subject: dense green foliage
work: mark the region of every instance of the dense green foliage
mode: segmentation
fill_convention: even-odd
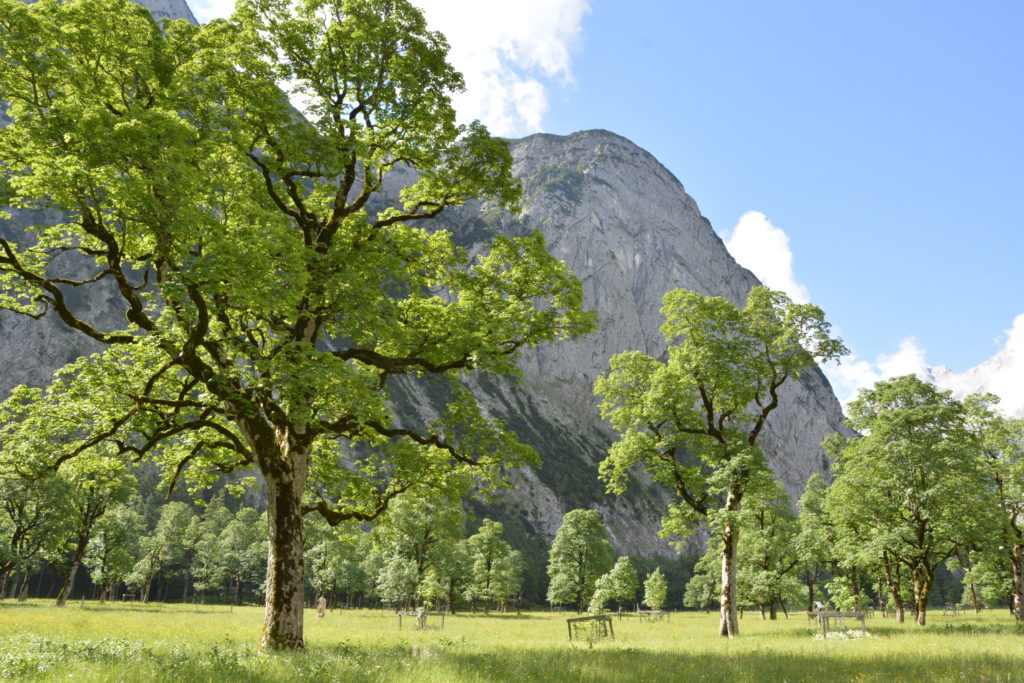
[[[738,634],[736,580],[740,512],[745,494],[771,478],[758,440],[770,415],[779,406],[779,389],[823,361],[836,359],[846,351],[841,341],[832,338],[822,310],[812,305],[793,303],[785,294],[754,286],[743,309],[727,300],[678,289],[666,293],[662,309],[665,320],[661,330],[668,346],[668,358],[664,362],[636,350],[612,356],[609,371],[598,378],[594,391],[601,399],[601,412],[621,435],[611,448],[599,471],[611,491],[624,493],[632,469],[638,465],[674,496],[662,523],[665,536],[688,536],[705,520],[719,539],[722,559],[721,634],[731,636]]]
[[[573,510],[566,513],[549,551],[548,574],[550,580],[547,595],[550,604],[574,605],[579,612],[588,604],[595,591],[596,581],[613,566],[613,555],[604,524],[597,510]]]
[[[158,463],[170,486],[183,477],[193,489],[210,483],[218,472],[254,466],[263,476],[269,501],[266,648],[302,647],[303,514],[316,511],[332,523],[373,519],[409,490],[435,489],[454,495],[498,482],[506,469],[537,458],[499,423],[484,416],[463,379],[470,373],[514,374],[516,354],[526,346],[588,332],[595,322],[581,307],[581,284],[547,252],[540,232],[521,238],[496,237],[490,249],[472,257],[429,221],[472,198],[512,207],[518,198],[507,147],[478,124],[457,125],[449,96],[463,87],[461,76],[446,63],[447,44],[405,0],[243,0],[231,18],[196,27],[177,21],[158,27],[146,10],[125,0],[44,0],[31,5],[5,0],[0,5],[0,99],[8,100],[11,124],[0,131],[0,204],[62,218],[34,226],[23,237],[0,240],[0,306],[31,317],[54,314],[107,349],[67,367],[47,390],[16,389],[2,415],[4,455],[37,472],[76,459],[132,457]],[[451,398],[434,423],[415,429],[394,422],[388,389],[394,377],[425,375],[445,384]],[[125,312],[121,321],[94,322],[67,291],[99,289]],[[296,115],[288,96],[302,102],[305,118]]]

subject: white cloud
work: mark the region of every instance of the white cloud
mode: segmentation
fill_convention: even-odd
[[[725,246],[740,265],[750,270],[768,287],[785,292],[796,302],[805,303],[811,301],[807,288],[796,280],[793,270],[793,256],[788,235],[781,229],[773,225],[763,213],[756,211],[749,211],[740,218],[738,223],[726,237]]]
[[[467,91],[454,99],[462,121],[481,119],[495,135],[513,136],[541,131],[543,117],[548,108],[548,88],[551,80],[562,84],[571,83],[571,54],[580,41],[582,18],[589,9],[588,0],[519,0],[515,3],[496,0],[412,0],[424,10],[431,28],[443,32],[451,45],[449,58],[454,67],[464,74]]]
[[[589,0],[519,0],[512,2],[501,0],[411,0],[423,10],[431,29],[441,31],[450,43],[449,61],[465,77],[466,91],[453,99],[461,121],[481,120],[495,135],[511,137],[539,132],[549,105],[548,92],[552,84],[566,85],[572,83],[571,54],[580,42],[582,17],[589,11]],[[231,15],[235,0],[191,0],[191,6],[200,23]]]
[[[840,401],[844,406],[855,398],[859,389],[872,387],[877,381],[910,374],[914,374],[928,381],[933,376],[925,357],[925,351],[913,337],[901,340],[896,351],[889,354],[881,353],[873,361],[860,358],[854,353],[842,358],[840,364],[828,363],[823,369]]]
[[[999,407],[1005,414],[1018,417],[1024,417],[1024,313],[1016,317],[1010,329],[1001,336],[1004,341],[1002,348],[994,356],[965,372],[957,374],[946,371],[936,375],[936,384],[943,389],[952,390],[955,396],[962,397],[970,393],[981,392],[991,392],[1002,398]]]

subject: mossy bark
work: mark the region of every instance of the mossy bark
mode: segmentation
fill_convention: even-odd
[[[302,497],[308,472],[310,446],[294,435],[278,433],[275,457],[259,457],[268,492],[268,536],[269,544],[266,587],[265,620],[259,645],[261,649],[284,650],[300,650],[304,649],[303,628],[304,589],[303,526]]]

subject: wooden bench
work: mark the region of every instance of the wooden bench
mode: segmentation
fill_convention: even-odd
[[[569,640],[579,640],[581,635],[587,640],[597,640],[603,638],[614,638],[613,621],[610,615],[603,614],[590,616],[567,619]]]

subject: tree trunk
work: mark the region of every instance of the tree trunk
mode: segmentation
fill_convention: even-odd
[[[777,610],[775,598],[771,600],[769,607],[769,620],[777,620]]]
[[[933,570],[927,567],[912,570],[912,575],[914,590],[914,598],[916,614],[916,622],[918,626],[924,626],[926,623],[926,617],[927,603],[933,579]]]
[[[80,547],[81,551],[81,555],[76,548],[76,553],[71,563],[64,581],[60,588],[56,599],[55,606],[60,607],[65,606],[66,602],[69,598],[73,588],[79,566],[81,562],[81,556],[84,555],[84,547]]]
[[[720,605],[720,636],[733,638],[739,634],[736,598],[736,564],[739,534],[738,524],[730,515],[723,524],[722,533],[723,542]],[[738,510],[740,502],[740,497],[733,489],[728,492],[725,508],[727,512],[734,512]]]
[[[260,458],[268,495],[268,528],[269,546],[266,585],[265,619],[259,647],[263,649],[284,650],[300,650],[304,648],[303,629],[304,589],[303,518],[301,504],[308,468],[308,449],[298,451],[287,446],[283,437],[282,450],[289,450],[281,456],[276,455],[268,466],[268,458]]]
[[[1013,581],[1013,598],[1010,606],[1016,621],[1019,623],[1024,623],[1024,544],[1018,544],[1014,546],[1011,556],[1011,562]]]
[[[762,621],[766,620],[765,607],[763,603],[759,603],[759,611]]]
[[[18,592],[17,600],[20,602],[25,602],[28,598],[29,580],[31,576],[31,572],[26,569]]]
[[[12,568],[11,570],[5,570],[2,575],[2,580],[0,580],[0,600],[4,600],[7,596],[7,592],[9,583],[9,578],[13,572]]]
[[[904,608],[900,586],[900,573],[899,566],[893,567],[889,564],[884,564],[885,581],[891,595],[893,604],[895,621],[898,623],[904,623]]]
[[[972,602],[973,607],[976,614],[981,614],[981,607],[974,582],[970,582],[969,586]]]

